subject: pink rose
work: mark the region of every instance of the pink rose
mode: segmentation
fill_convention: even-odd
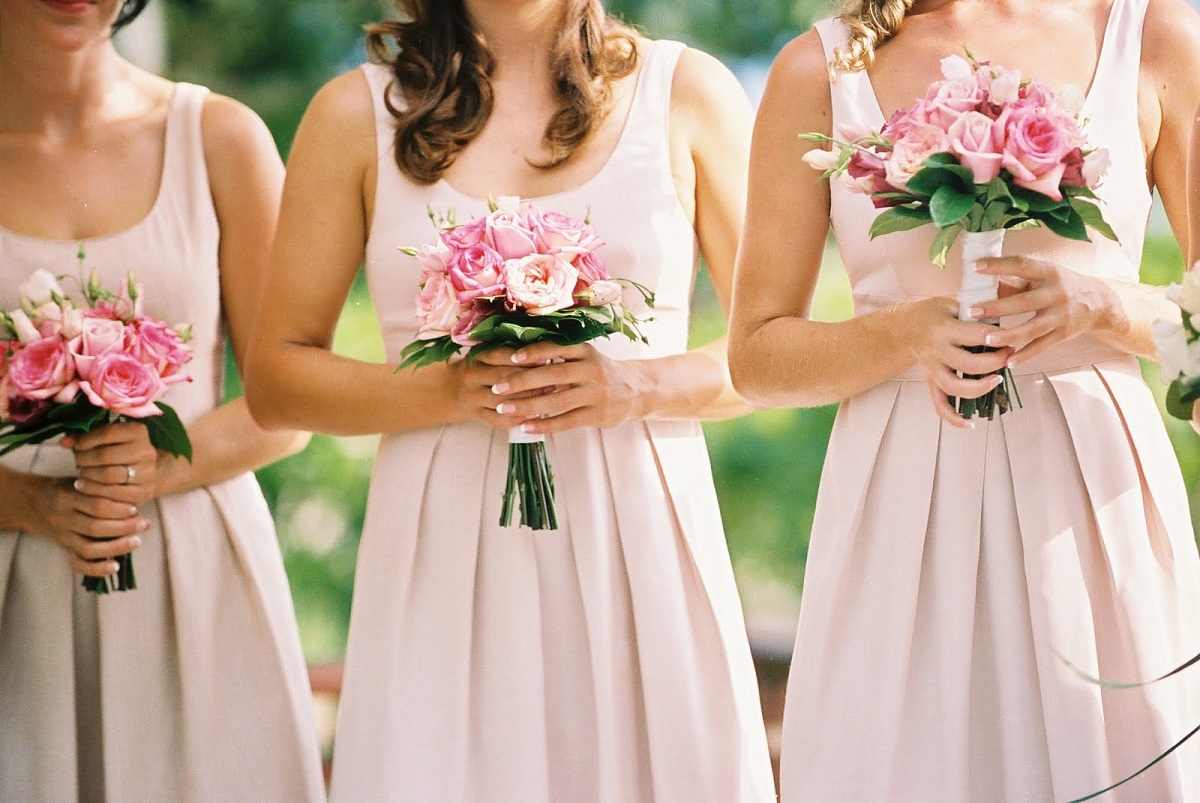
[[[63,322],[64,310],[54,302],[47,302],[32,310],[31,319],[36,326],[41,337],[50,337],[59,336],[63,329]]]
[[[468,304],[476,298],[498,296],[505,292],[501,277],[505,260],[499,253],[485,242],[480,242],[454,254],[449,264],[449,278],[457,294],[457,299],[460,304]]]
[[[1062,186],[1074,186],[1079,187],[1086,186],[1086,180],[1083,173],[1085,160],[1081,148],[1074,148],[1063,157],[1064,171],[1061,181]]]
[[[949,151],[950,141],[944,130],[934,125],[923,125],[914,128],[894,144],[893,150],[885,160],[885,173],[887,182],[894,187],[906,190],[908,180],[920,170],[926,159],[934,154]]]
[[[79,374],[82,379],[90,379],[96,359],[109,353],[124,352],[126,343],[126,325],[119,320],[102,317],[93,317],[89,316],[83,319],[79,336],[70,341],[70,348],[74,355]]]
[[[441,232],[441,240],[452,252],[457,252],[482,242],[486,234],[486,223],[482,218],[467,224],[463,225]]]
[[[416,256],[420,270],[420,279],[422,283],[431,275],[435,273],[444,273],[448,271],[450,262],[455,253],[440,239],[435,244],[423,244],[418,250]]]
[[[1031,80],[1019,89],[1019,99],[1041,107],[1049,107],[1057,105],[1058,100],[1054,92],[1042,82],[1035,80]]]
[[[54,337],[39,340],[24,346],[9,358],[6,377],[12,396],[35,400],[49,400],[71,386],[76,378],[75,361],[66,341]]]
[[[1084,158],[1082,173],[1085,186],[1093,190],[1099,187],[1111,164],[1111,158],[1106,148],[1098,148],[1088,153]]]
[[[980,112],[965,112],[951,126],[948,132],[951,153],[958,157],[959,161],[973,172],[973,181],[978,184],[986,184],[999,175],[1002,163],[1002,156],[993,139],[993,120]]]
[[[450,335],[459,318],[465,311],[464,306],[459,303],[456,290],[445,274],[435,273],[427,278],[417,299],[418,340],[432,339]]]
[[[571,261],[571,265],[578,271],[578,278],[575,292],[579,292],[596,282],[609,280],[611,276],[604,262],[595,251],[589,251],[575,256]],[[568,258],[563,255],[558,255],[562,258]]]
[[[553,253],[561,251],[581,252],[594,250],[603,244],[592,227],[581,220],[553,210],[541,211],[529,210],[528,222],[535,235],[541,253]]]
[[[519,259],[537,252],[535,236],[523,212],[498,210],[484,218],[487,230],[486,241],[506,260]]]
[[[10,396],[5,390],[0,401],[0,421],[7,420],[19,425],[35,423],[53,408],[53,404],[49,399],[43,400],[37,400],[29,399],[18,396]],[[4,383],[0,383],[1,391]]]
[[[611,280],[599,280],[590,284],[587,289],[580,294],[580,298],[590,306],[596,307],[607,306],[622,299],[622,287],[618,282]]]
[[[883,158],[876,153],[859,149],[854,152],[847,166],[845,176],[849,177],[849,185],[852,190],[865,194],[886,193],[898,191],[888,183],[886,177],[886,166]],[[878,209],[897,205],[900,201],[896,199],[886,199],[872,198],[873,205]]]
[[[987,102],[993,106],[1002,106],[1017,102],[1020,96],[1021,78],[1021,71],[983,63],[975,72],[976,79],[980,87],[987,94]]]
[[[190,381],[190,378],[181,372],[181,368],[192,358],[192,350],[175,329],[163,322],[150,318],[142,317],[134,320],[131,326],[133,337],[130,353],[141,362],[154,368],[166,384],[173,384],[180,381]]]
[[[915,128],[929,124],[929,103],[923,99],[917,101],[910,109],[899,109],[894,112],[881,129],[880,134],[883,138],[893,143],[902,138]]]
[[[1003,166],[1013,175],[1015,184],[1045,195],[1056,201],[1062,198],[1059,186],[1065,171],[1064,158],[1074,149],[1076,131],[1065,126],[1066,116],[1041,109],[1028,104],[1016,104],[1005,109],[994,124],[994,133],[1003,132],[1002,146]]]
[[[924,100],[928,103],[926,115],[929,123],[946,131],[955,120],[968,111],[978,111],[987,97],[972,74],[963,79],[938,81],[931,85]]]
[[[505,280],[508,305],[512,310],[521,309],[531,315],[544,315],[572,306],[574,302],[573,296],[579,274],[578,270],[567,262],[553,255],[533,254],[520,259],[509,260],[505,266]]]
[[[80,383],[80,387],[95,406],[129,418],[144,418],[162,414],[155,402],[164,396],[168,388],[152,367],[144,364],[130,354],[111,352],[96,358],[90,379]]]
[[[471,338],[470,333],[482,322],[497,311],[489,303],[477,300],[458,318],[451,331],[450,335],[452,341],[461,346],[472,346],[481,342]]]

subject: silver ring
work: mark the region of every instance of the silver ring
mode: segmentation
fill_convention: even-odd
[[[548,413],[542,413],[537,415],[537,419],[542,420],[544,420],[550,417]]]
[[[135,468],[131,465],[125,465],[126,476],[123,484],[127,485],[132,483],[136,479],[137,473]]]

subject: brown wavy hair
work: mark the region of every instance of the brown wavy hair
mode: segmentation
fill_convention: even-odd
[[[867,69],[874,59],[876,48],[896,34],[905,16],[915,0],[847,0],[838,18],[850,27],[850,38],[845,46],[836,50],[830,66],[832,71],[855,71]]]
[[[419,183],[432,183],[440,179],[467,145],[480,134],[492,112],[494,100],[490,80],[497,64],[483,37],[473,29],[462,0],[394,0],[401,18],[368,25],[367,47],[373,60],[390,65],[407,104],[403,110],[388,100],[387,107],[397,121],[393,152],[401,171]],[[546,170],[565,163],[598,127],[610,109],[614,82],[635,72],[639,57],[635,31],[605,13],[601,0],[567,0],[551,59],[558,109],[546,126],[544,140],[550,158],[532,164]]]

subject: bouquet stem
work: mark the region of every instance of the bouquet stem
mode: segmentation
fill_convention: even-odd
[[[136,590],[136,580],[134,571],[132,554],[125,554],[117,557],[118,571],[113,575],[102,577],[85,576],[82,583],[83,587],[87,590],[97,594],[104,594],[132,590]]]
[[[499,525],[506,527],[512,526],[514,500],[518,503],[522,525],[534,530],[552,530],[558,528],[553,474],[549,464],[544,435],[530,435],[517,428],[509,429],[509,457],[506,486],[503,497]]]
[[[974,320],[968,310],[978,303],[994,300],[998,297],[998,278],[992,275],[978,273],[974,267],[980,259],[1001,256],[1005,229],[962,233],[963,267],[962,285],[959,296],[959,320]],[[1011,369],[1006,366],[998,372],[1003,380],[997,387],[980,397],[971,399],[951,397],[951,402],[957,412],[965,419],[979,417],[991,420],[1022,404]],[[971,353],[986,353],[997,350],[987,346],[967,347]],[[979,321],[999,327],[1000,322],[996,318]],[[961,374],[963,378],[978,379],[988,375]]]

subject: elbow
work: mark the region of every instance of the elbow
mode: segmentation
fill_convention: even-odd
[[[757,357],[751,344],[754,337],[735,333],[729,337],[727,360],[731,384],[738,395],[747,405],[756,410],[767,409],[775,405],[769,391],[769,379],[761,369]]]

